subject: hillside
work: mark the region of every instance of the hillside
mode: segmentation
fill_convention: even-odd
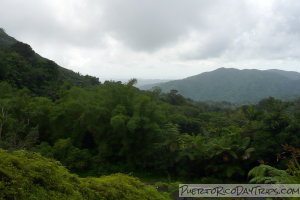
[[[72,85],[82,86],[93,85],[100,83],[97,78],[89,76],[83,76],[70,70],[61,67],[52,61],[42,57],[35,52],[29,45],[18,41],[12,37],[6,34],[4,30],[0,28],[0,81],[5,81],[19,88],[27,87],[33,94],[37,95],[54,97],[62,84],[65,82],[67,82]]]
[[[282,99],[291,99],[300,95],[300,73],[277,70],[241,70],[230,68],[221,68],[211,72],[207,72],[180,80],[176,80],[160,84],[144,86],[142,89],[150,89],[155,86],[160,87],[165,92],[175,89],[184,96],[195,100],[206,101],[227,101],[239,104],[252,103],[257,102],[262,99],[271,96]]]

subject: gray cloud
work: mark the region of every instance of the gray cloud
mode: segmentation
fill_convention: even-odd
[[[251,14],[247,9],[246,1],[234,0],[221,1],[219,0],[190,0],[186,1],[178,0],[164,0],[166,1],[155,0],[151,1],[147,0],[132,0],[124,1],[120,0],[108,1],[102,1],[104,8],[105,28],[113,33],[115,37],[121,40],[130,47],[136,50],[153,51],[166,46],[174,45],[178,40],[188,36],[189,32],[195,31],[203,34],[198,35],[202,37],[207,34],[215,36],[207,38],[212,41],[205,41],[206,46],[200,47],[204,44],[199,44],[199,48],[208,49],[214,54],[218,46],[224,45],[228,46],[229,42],[220,41],[219,38],[231,40],[247,26],[253,21]],[[203,52],[203,57],[210,57],[209,52]],[[218,39],[222,44],[216,43]],[[217,47],[211,47],[214,43]],[[224,50],[226,47],[222,47]],[[199,57],[202,58],[201,54]],[[195,42],[200,42],[196,40]]]
[[[300,41],[300,18],[299,14],[300,8],[300,2],[292,0],[275,0],[267,12],[258,12],[256,22],[252,28],[236,39],[233,49],[229,49],[232,55],[240,59],[248,58],[253,59],[259,58],[268,60],[289,59],[300,59],[300,47],[299,49]]]
[[[42,43],[48,42],[57,43],[63,45],[74,45],[92,47],[100,42],[103,31],[98,31],[98,26],[100,18],[98,15],[98,11],[97,7],[92,6],[83,1],[68,1],[60,2],[55,0],[51,1],[45,0],[37,1],[39,0],[30,0],[26,1],[20,0],[2,0],[0,3],[0,24],[10,33],[12,33],[18,37],[35,41],[39,40]]]
[[[164,1],[158,0],[130,0],[126,1],[120,0],[110,1],[103,1],[104,9],[104,18],[108,20],[104,22],[106,28],[110,31],[119,39],[134,49],[148,51],[156,50],[167,45],[171,45],[175,42],[182,36],[188,33],[189,30],[195,28],[200,29],[204,29],[206,28],[203,20],[200,15],[206,12],[213,4],[219,2],[219,0],[208,1],[198,0],[191,0],[187,1],[177,0],[168,0]]]
[[[252,66],[259,68],[263,65],[267,68],[274,68],[283,64],[294,70],[299,65],[300,45],[300,2],[293,0],[270,0],[266,1],[256,0],[163,0],[64,0],[0,0],[0,26],[4,27],[8,33],[25,42],[29,43],[39,52],[65,66],[86,73],[107,76],[125,74],[157,77],[162,75],[161,70],[165,69],[165,74],[172,73],[168,78],[194,74],[198,73],[202,70],[213,69],[219,66],[240,65],[246,65],[251,60]],[[175,66],[181,66],[173,70]]]

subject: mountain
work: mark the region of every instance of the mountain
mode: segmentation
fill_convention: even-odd
[[[168,92],[173,89],[177,90],[180,94],[193,100],[206,101],[227,101],[238,104],[254,103],[264,98],[271,96],[283,99],[289,99],[300,96],[300,73],[296,72],[291,72],[279,70],[240,70],[232,68],[221,68],[214,71],[204,73],[180,80],[176,80],[164,83],[144,86],[142,89],[150,89],[155,86],[157,86],[161,88],[163,92]]]
[[[293,80],[299,80],[300,78],[300,73],[292,71],[286,71],[275,69],[271,69],[273,70],[269,70],[267,71],[272,72],[286,77]]]
[[[0,46],[5,46],[7,47],[12,45],[17,42],[17,40],[10,36],[6,34],[3,28],[0,28]]]
[[[19,88],[27,87],[33,94],[40,96],[46,96],[55,98],[62,84],[66,83],[78,86],[85,86],[99,84],[99,79],[91,76],[83,76],[70,70],[61,67],[54,62],[43,57],[38,54],[27,44],[21,42],[8,35],[3,29],[0,29],[0,81],[5,81]]]

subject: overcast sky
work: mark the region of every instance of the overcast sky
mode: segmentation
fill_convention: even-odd
[[[7,33],[18,39],[31,45],[35,51],[43,56],[53,60],[62,66],[84,74],[89,74],[105,79],[131,78],[172,79],[182,78],[221,67],[268,69],[274,68],[295,71],[300,71],[300,0],[295,0],[0,0],[0,27],[4,28]]]

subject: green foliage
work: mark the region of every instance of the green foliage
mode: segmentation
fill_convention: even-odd
[[[261,165],[259,166],[254,168],[250,171],[248,175],[253,178],[250,181],[250,183],[255,183],[274,184],[298,184],[300,181],[300,176],[294,176],[290,175],[287,171],[283,170],[280,170],[270,166],[266,165]]]
[[[186,161],[193,163],[194,166],[187,172],[191,173],[192,171],[199,170],[198,173],[202,173],[204,176],[210,174],[210,177],[225,179],[233,178],[236,176],[244,176],[244,171],[243,166],[246,161],[250,158],[251,153],[254,149],[250,147],[250,139],[236,133],[229,135],[213,138],[206,138],[200,135],[196,136],[187,136],[181,137],[180,145],[180,150],[178,153],[178,159],[179,163],[183,163],[187,164]]]
[[[60,92],[60,98],[53,102],[49,99],[44,97],[34,97],[26,90],[18,90],[4,82],[0,84],[0,147],[7,149],[27,149],[42,153],[45,156],[58,160],[71,171],[84,175],[94,175],[118,172],[135,172],[140,173],[147,172],[164,176],[191,179],[196,178],[210,180],[225,180],[238,181],[245,180],[245,174],[261,160],[277,167],[285,167],[286,161],[277,162],[277,155],[281,153],[283,144],[289,144],[296,147],[299,142],[299,121],[296,104],[282,102],[271,98],[263,101],[257,105],[249,106],[244,106],[235,110],[223,109],[218,111],[201,109],[191,102],[186,102],[182,105],[174,105],[167,102],[164,96],[157,96],[147,92],[141,92],[130,84],[123,85],[117,82],[107,82],[102,85],[81,88],[64,85]]]
[[[70,199],[81,199],[81,193],[75,188],[77,187],[74,183],[78,184],[79,180],[76,176],[69,174],[67,170],[62,167],[58,162],[46,159],[37,154],[20,151],[9,153],[1,150],[0,154],[1,160],[0,166],[1,191],[0,198],[3,199]]]
[[[29,105],[30,99],[26,90],[17,91],[5,82],[0,84],[0,93],[3,94],[0,100],[0,147],[10,149],[23,148],[27,148],[35,145],[38,140],[39,134],[38,128],[36,124],[31,123],[30,119],[33,113],[31,113],[32,110],[27,107]]]
[[[70,140],[71,139],[61,139],[57,141],[53,147],[53,154],[56,159],[61,161],[64,165],[68,166],[69,169],[74,170],[83,170],[87,168],[87,163],[88,163],[90,159],[90,155],[88,151],[86,150],[81,150],[73,146]]]
[[[148,186],[141,182],[136,178],[132,177],[122,174],[116,174],[114,175],[104,176],[100,178],[88,178],[84,179],[84,183],[86,183],[89,188],[91,188],[95,191],[101,196],[105,199],[112,200],[117,200],[121,199],[128,200],[138,199],[145,200],[160,200],[169,199],[168,195],[163,193],[163,194],[158,193],[158,192],[154,187]]]
[[[119,200],[123,199],[130,200],[142,199],[149,200],[158,200],[169,199],[166,195],[162,195],[151,186],[147,186],[141,182],[136,178],[122,174],[118,174],[96,178],[79,178],[77,175],[71,174],[58,162],[53,160],[44,158],[38,154],[24,151],[17,151],[10,153],[0,149],[0,199],[21,199],[32,200],[36,199],[55,200],[97,200],[101,199],[106,200]]]
[[[164,192],[168,194],[170,194],[171,197],[173,197],[173,199],[177,199],[178,197],[179,192],[178,188],[179,184],[183,184],[179,182],[157,182],[154,184],[158,191]]]

